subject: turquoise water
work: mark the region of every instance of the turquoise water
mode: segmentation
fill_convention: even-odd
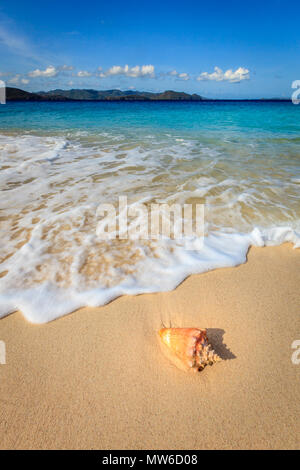
[[[87,130],[94,132],[105,130],[110,131],[120,129],[127,131],[133,128],[141,132],[150,129],[168,131],[178,131],[199,133],[205,130],[213,132],[218,131],[238,132],[278,133],[298,137],[300,128],[299,107],[289,102],[209,102],[197,103],[159,102],[149,103],[137,102],[130,103],[92,102],[75,102],[73,103],[10,103],[0,107],[0,117],[1,129],[17,129],[29,131],[45,131],[54,132],[58,131]]]
[[[0,222],[1,226],[0,267],[0,316],[20,308],[28,320],[36,322],[48,321],[84,305],[100,305],[122,294],[170,290],[190,274],[244,262],[249,245],[279,244],[287,240],[300,246],[300,107],[289,103],[247,102],[159,103],[136,103],[10,103],[0,107]],[[144,204],[150,208],[153,203],[184,204],[205,204],[205,237],[186,240],[163,239],[159,240],[101,240],[97,234],[97,209],[102,202],[117,206],[119,196],[126,196],[129,204]]]

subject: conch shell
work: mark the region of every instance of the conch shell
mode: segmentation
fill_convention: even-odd
[[[164,351],[168,358],[178,367],[184,370],[189,370],[200,371],[204,369],[206,365],[210,365],[221,360],[219,356],[214,351],[208,341],[206,330],[194,328],[162,328],[159,332],[160,337],[164,346]]]

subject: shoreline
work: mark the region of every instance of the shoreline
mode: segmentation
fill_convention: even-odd
[[[289,243],[277,247],[250,248],[247,262],[235,268],[223,268],[189,277],[172,292],[121,297],[102,307],[82,309],[46,324],[36,325],[28,323],[19,311],[0,320],[0,339],[6,343],[6,365],[0,365],[0,389],[1,393],[0,426],[2,449],[64,449],[68,448],[93,449],[260,449],[300,448],[299,436],[300,366],[292,363],[292,342],[300,337],[299,301],[300,269],[300,251],[292,248]],[[182,372],[167,360],[161,352],[157,333],[163,324],[167,326],[207,328],[209,339],[224,361],[196,374]]]
[[[247,255],[251,247],[269,247],[290,243],[295,250],[299,245],[299,237],[296,231],[289,227],[278,226],[270,229],[255,229],[247,233],[222,233],[214,232],[205,237],[197,258],[197,238],[193,247],[195,251],[193,256],[189,259],[189,250],[175,245],[169,251],[166,245],[166,266],[159,263],[155,266],[155,256],[145,256],[142,265],[136,264],[136,282],[127,286],[120,283],[104,289],[87,289],[82,292],[77,292],[67,288],[49,288],[46,283],[40,283],[27,290],[12,291],[7,295],[0,293],[0,319],[12,313],[21,311],[25,319],[32,324],[45,324],[85,308],[100,308],[123,296],[136,296],[145,294],[171,292],[192,275],[205,273],[230,267],[236,267],[247,262]],[[123,251],[123,260],[136,255],[126,247]],[[182,261],[176,265],[169,253],[175,253]],[[12,258],[13,262],[7,265],[7,269],[13,268],[16,260]],[[144,273],[151,273],[150,280],[148,275]],[[107,263],[104,256],[102,262]],[[101,267],[101,262],[97,261]],[[185,264],[189,265],[188,269]]]

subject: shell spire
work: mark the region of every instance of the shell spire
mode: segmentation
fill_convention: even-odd
[[[203,370],[206,365],[211,365],[221,360],[219,356],[214,351],[208,341],[206,330],[194,328],[164,328],[159,331],[159,333],[162,343],[165,346],[164,351],[170,360],[178,367],[185,370],[189,370],[191,369],[200,371]]]

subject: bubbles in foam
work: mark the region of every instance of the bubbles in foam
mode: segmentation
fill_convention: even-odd
[[[278,167],[278,162],[262,165],[253,151],[253,146],[237,150],[232,147],[232,142],[210,143],[168,135],[148,135],[141,138],[119,134],[78,132],[66,136],[0,135],[1,241],[0,264],[0,317],[19,308],[28,320],[36,323],[49,321],[80,307],[101,305],[121,295],[171,290],[190,274],[239,264],[245,261],[248,248],[252,245],[278,244],[288,241],[299,247],[299,180],[294,160],[287,160]],[[99,240],[96,231],[98,205],[103,202],[116,203],[119,195],[127,195],[129,202],[205,203],[207,234],[203,247],[196,238],[189,241],[187,250],[186,240],[137,240]]]

